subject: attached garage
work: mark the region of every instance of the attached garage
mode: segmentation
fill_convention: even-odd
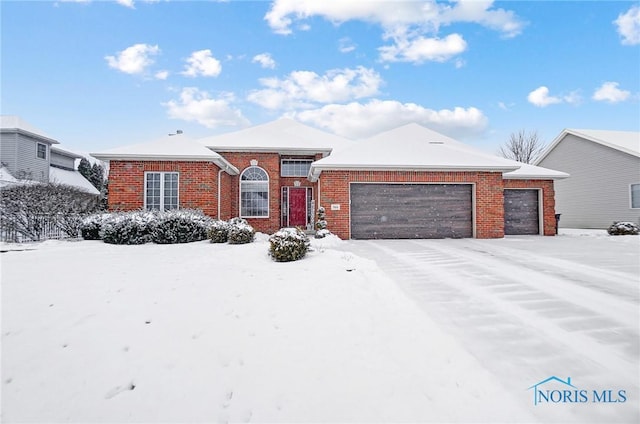
[[[504,189],[504,208],[505,230],[505,235],[535,235],[540,233],[539,204],[539,190],[535,189]]]
[[[469,184],[391,184],[369,183],[352,183],[350,187],[351,235],[352,239],[396,239],[429,238],[458,238],[473,237],[473,186]]]

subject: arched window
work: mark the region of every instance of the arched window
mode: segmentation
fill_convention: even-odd
[[[255,166],[251,166],[242,172],[240,180],[240,213],[241,217],[248,217],[252,218],[261,217],[269,217],[269,181],[268,174],[262,168]]]

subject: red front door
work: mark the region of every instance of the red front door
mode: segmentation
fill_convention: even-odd
[[[289,188],[289,226],[294,227],[300,227],[305,228],[307,223],[307,188]]]

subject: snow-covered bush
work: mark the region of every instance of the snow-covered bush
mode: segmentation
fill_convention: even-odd
[[[82,191],[77,188],[55,183],[43,184],[34,182],[14,185],[0,188],[0,233],[6,241],[37,241],[53,237],[57,238],[61,236],[61,232],[71,237],[78,237],[81,223],[82,217],[97,210],[99,205],[99,197]]]
[[[608,234],[613,235],[638,235],[640,231],[639,227],[635,223],[631,222],[614,222],[607,230]]]
[[[204,240],[207,238],[207,232],[213,221],[202,212],[198,210],[181,209],[179,210],[172,210],[158,213],[156,222],[152,229],[152,242],[159,244],[187,243]]]
[[[233,218],[229,221],[228,242],[230,244],[243,244],[252,242],[254,240],[255,232],[252,226],[248,224],[247,220],[240,218]]]
[[[152,241],[152,234],[157,221],[158,213],[154,211],[136,211],[134,212],[126,212],[111,214],[108,218],[104,220],[100,232],[100,236],[104,242],[112,244],[125,244],[129,245],[142,244]]]
[[[324,207],[319,207],[317,213],[316,230],[315,238],[323,238],[332,233],[327,229],[326,212]]]
[[[276,261],[281,262],[295,261],[303,258],[309,250],[310,246],[310,241],[306,234],[298,228],[284,228],[273,234],[269,239],[270,244],[269,253],[272,258]]]
[[[212,243],[226,243],[228,240],[228,236],[230,225],[227,221],[219,220],[214,220],[210,226],[208,232],[208,237]]]
[[[95,214],[89,215],[83,218],[80,226],[80,230],[82,238],[86,240],[101,240],[100,231],[102,227],[104,221],[109,218],[111,214],[106,213],[102,214]]]

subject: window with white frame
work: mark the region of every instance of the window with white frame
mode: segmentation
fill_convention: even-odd
[[[281,162],[281,176],[286,177],[307,177],[311,166],[312,160],[306,159],[283,159]]]
[[[179,176],[178,172],[145,172],[145,208],[148,210],[159,210],[163,211],[178,208],[179,200]]]
[[[37,152],[37,158],[44,159],[48,158],[47,157],[47,145],[42,143],[37,143],[37,149],[36,154]]]
[[[257,166],[251,166],[243,171],[240,180],[240,212],[241,217],[256,218],[264,218],[269,217],[269,180],[268,175],[265,170]]]
[[[631,184],[630,187],[630,194],[631,208],[636,209],[640,209],[640,183],[635,183],[637,184]]]

